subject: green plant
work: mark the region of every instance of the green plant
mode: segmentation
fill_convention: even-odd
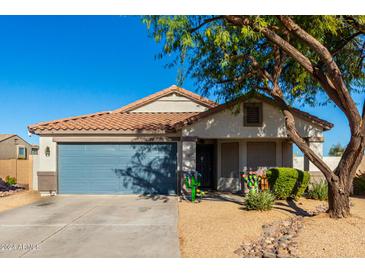
[[[16,179],[15,177],[7,176],[6,175],[5,181],[7,185],[12,186],[10,185],[15,185],[16,183]]]
[[[266,191],[262,192],[249,192],[246,199],[245,200],[245,207],[249,210],[255,210],[264,211],[269,210],[271,209],[273,205],[275,200],[275,196],[269,191]]]
[[[328,200],[328,185],[326,181],[323,180],[318,183],[314,183],[309,185],[307,195],[308,198],[318,200],[325,201],[323,200]]]
[[[267,178],[268,178],[271,190],[277,199],[283,199],[292,198],[296,199],[301,196],[302,196],[308,185],[310,177],[310,174],[307,172],[292,168],[281,167],[279,168],[275,168],[269,169],[266,173]]]
[[[362,173],[354,178],[353,183],[353,194],[357,195],[361,195],[365,194],[365,173]]]

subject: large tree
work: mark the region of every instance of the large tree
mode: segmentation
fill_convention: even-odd
[[[230,100],[250,91],[269,95],[277,102],[283,113],[288,136],[299,148],[309,160],[321,170],[329,184],[329,215],[338,218],[350,216],[349,196],[353,179],[363,154],[365,145],[365,110],[360,113],[351,95],[355,92],[364,92],[365,18],[360,16],[148,16],[143,19],[155,40],[163,45],[160,57],[172,56],[173,60],[169,65],[178,65],[182,70],[184,76],[190,75],[194,79],[203,94],[212,93],[225,100]],[[312,150],[297,130],[291,105],[294,101],[312,105],[333,103],[343,112],[348,121],[351,134],[350,140],[337,167],[334,171]]]

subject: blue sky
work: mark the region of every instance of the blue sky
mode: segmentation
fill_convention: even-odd
[[[32,143],[38,143],[37,136],[27,137],[27,125],[37,122],[114,109],[176,83],[177,70],[164,68],[165,60],[155,60],[155,55],[159,52],[159,48],[152,39],[147,36],[146,28],[138,17],[118,16],[63,16],[59,17],[45,16],[34,17],[30,16],[0,16],[0,133],[15,133]],[[336,143],[347,144],[349,137],[348,125],[342,113],[332,106],[313,108],[306,107],[302,109],[336,124],[334,128],[325,134],[325,154],[331,145]],[[194,91],[193,81],[188,79],[184,84],[185,88]],[[358,95],[354,97],[361,107],[365,96]]]

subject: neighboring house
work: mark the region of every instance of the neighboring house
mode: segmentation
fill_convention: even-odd
[[[0,160],[17,159],[27,159],[29,155],[37,150],[37,146],[33,146],[17,135],[13,134],[0,134]]]
[[[116,110],[45,122],[29,126],[29,131],[40,136],[38,187],[41,191],[50,191],[62,194],[110,194],[153,193],[168,194],[175,193],[180,188],[183,171],[197,170],[202,174],[204,187],[227,191],[236,191],[240,189],[239,171],[261,167],[286,166],[291,167],[293,163],[293,154],[292,143],[288,140],[283,115],[272,99],[264,96],[251,94],[232,102],[220,105],[196,94],[174,85],[163,90]],[[322,157],[323,131],[331,129],[332,124],[302,111],[294,109],[297,129],[306,139],[312,149]],[[306,169],[312,169],[312,164],[306,159],[304,165]]]
[[[30,144],[23,139],[17,135],[13,134],[0,134],[0,178],[4,179],[8,176],[14,177],[17,179],[17,183],[23,185],[28,188],[28,187],[32,188],[32,183],[38,178],[34,178],[33,174],[33,168],[37,168],[37,160],[38,146]]]

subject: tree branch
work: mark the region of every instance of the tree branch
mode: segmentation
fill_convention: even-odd
[[[275,44],[274,49],[274,63],[275,61],[273,76],[273,81],[275,86],[278,86],[280,76],[283,69],[284,64],[286,60],[286,56],[285,52],[280,52],[280,50]]]
[[[365,26],[364,24],[360,24],[353,16],[344,15],[346,16],[343,16],[343,17],[347,23],[353,27],[355,29],[363,34],[365,34]]]
[[[196,27],[189,30],[190,33],[192,33],[198,30],[205,25],[211,22],[221,19],[223,19],[223,16],[218,16],[214,17],[206,19],[200,24]]]
[[[351,125],[352,130],[358,125],[361,119],[356,107],[355,103],[350,95],[346,85],[344,81],[340,70],[328,49],[324,46],[316,39],[304,30],[298,25],[288,16],[278,16],[279,19],[288,30],[295,35],[305,43],[315,52],[316,52],[321,59],[325,64],[324,68],[327,72],[331,81],[335,87],[335,91],[344,108],[345,113]]]
[[[348,37],[342,40],[342,43],[338,45],[335,49],[331,51],[331,55],[334,56],[338,54],[336,53],[338,53],[350,42],[354,39],[361,34],[363,34],[360,32],[356,32],[354,33]]]
[[[324,89],[331,100],[346,114],[346,107],[343,103],[338,95],[335,87],[329,78],[319,69],[313,65],[309,59],[287,41],[285,40],[269,28],[259,28],[252,25],[257,31],[262,33],[265,37],[273,43],[277,45],[284,51],[300,64],[305,70],[311,74],[313,78],[321,84]],[[225,16],[224,18],[229,22],[234,25],[239,26],[246,26],[251,24],[248,18],[241,16]]]
[[[253,73],[248,73],[239,77],[235,77],[230,79],[223,79],[219,81],[217,81],[217,84],[221,84],[234,82],[241,83],[245,80],[253,76]]]

